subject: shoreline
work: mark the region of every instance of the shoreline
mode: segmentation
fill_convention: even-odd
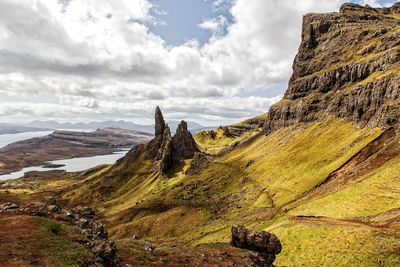
[[[59,171],[63,171],[68,172],[62,169],[62,168],[67,166],[66,164],[54,163],[53,162],[68,160],[79,159],[87,159],[96,157],[101,156],[109,156],[117,154],[123,154],[123,152],[127,152],[131,149],[130,147],[126,147],[124,148],[119,148],[109,153],[108,154],[106,150],[104,153],[102,153],[82,154],[82,155],[70,157],[66,157],[50,160],[45,160],[38,164],[33,165],[21,166],[16,166],[8,167],[7,169],[12,171],[9,171],[5,172],[0,170],[0,181],[2,177],[2,176],[9,175],[19,172],[26,168],[42,168],[45,170],[41,171],[28,171],[24,173],[37,172]]]
[[[111,128],[101,129],[92,132],[81,132],[57,131],[45,136],[32,138],[11,143],[4,147],[0,148],[0,176],[14,173],[30,167],[39,167],[55,161],[98,156],[109,155],[129,150],[135,145],[148,142],[151,138],[151,136],[131,131]]]

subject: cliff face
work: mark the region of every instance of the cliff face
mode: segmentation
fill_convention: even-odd
[[[400,118],[400,2],[389,8],[380,9],[350,4],[344,4],[341,8],[339,13],[321,14],[309,14],[305,16],[303,21],[302,40],[296,57],[293,64],[293,73],[283,99],[278,103],[270,108],[264,127],[266,133],[294,124],[313,121],[331,116],[345,118],[358,124],[362,127],[366,126],[377,127],[386,127],[398,123]]]

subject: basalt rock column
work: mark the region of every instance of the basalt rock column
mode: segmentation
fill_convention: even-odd
[[[157,155],[156,161],[153,166],[153,170],[156,171],[164,172],[168,170],[172,165],[173,161],[171,143],[171,135],[170,130],[168,126],[166,126],[164,130],[163,135],[162,142]]]
[[[155,137],[148,143],[147,148],[147,159],[154,159],[158,156],[159,152],[159,150],[163,142],[163,137],[166,126],[162,113],[159,107],[157,105],[155,112]]]
[[[166,127],[164,119],[161,111],[159,107],[157,105],[155,113],[155,135],[156,137],[162,135],[163,135],[164,131]]]
[[[182,120],[180,124],[178,126],[175,134],[172,138],[172,146],[173,156],[175,160],[189,159],[193,158],[195,152],[199,152],[199,149],[198,149],[195,141],[192,135],[188,130],[186,122]]]
[[[195,141],[187,127],[187,123],[183,121],[179,124],[175,135],[171,137],[170,129],[165,122],[161,111],[159,107],[157,107],[155,113],[155,137],[147,145],[147,159],[154,160],[152,171],[164,173],[171,168],[174,162],[178,162],[181,160],[193,158],[194,154],[199,151]]]

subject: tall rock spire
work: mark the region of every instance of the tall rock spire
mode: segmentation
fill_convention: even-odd
[[[194,154],[199,151],[199,150],[193,137],[188,130],[186,121],[182,121],[178,126],[175,135],[171,138],[170,128],[166,125],[161,111],[158,106],[155,111],[155,137],[147,144],[146,149],[147,150],[146,157],[148,159],[154,160],[152,170],[164,173],[172,167],[174,163],[183,160],[193,158]]]
[[[178,126],[175,134],[172,138],[172,147],[174,158],[179,160],[184,159],[188,159],[193,158],[194,154],[199,151],[197,147],[196,143],[192,135],[188,130],[186,122],[182,120],[180,124]]]
[[[156,138],[158,136],[163,135],[165,128],[165,122],[161,111],[159,107],[157,105],[155,113],[155,134]]]

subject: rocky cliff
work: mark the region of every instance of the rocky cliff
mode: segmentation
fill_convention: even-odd
[[[345,118],[358,124],[362,127],[366,126],[377,127],[385,127],[393,125],[399,122],[400,114],[400,2],[389,8],[377,8],[365,7],[353,4],[344,4],[340,9],[339,13],[321,14],[308,14],[303,18],[302,41],[293,64],[293,73],[290,79],[288,88],[282,100],[270,108],[268,116],[264,125],[264,130],[268,133],[277,129],[295,124],[313,121],[331,116]]]

